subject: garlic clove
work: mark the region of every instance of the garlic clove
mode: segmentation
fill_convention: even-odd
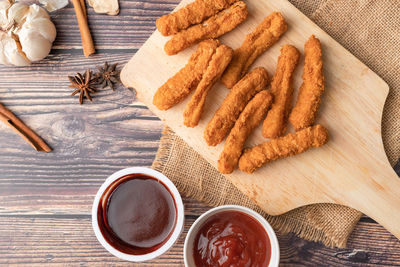
[[[0,10],[7,10],[12,4],[9,0],[0,0]]]
[[[0,32],[0,64],[3,64],[10,65],[10,63],[7,58],[4,52],[4,46],[5,38],[8,38],[6,34],[2,32]]]
[[[26,15],[26,20],[33,20],[39,18],[44,18],[50,20],[50,16],[49,15],[44,9],[39,6],[35,4],[33,4],[29,6],[29,10],[27,14]]]
[[[52,43],[48,41],[45,37],[36,31],[32,30],[27,30],[25,29],[19,33],[19,38],[22,48],[22,50],[30,61],[37,61],[42,59],[46,57],[49,53],[51,49],[52,45]]]
[[[9,20],[13,20],[18,24],[22,24],[25,19],[25,16],[28,11],[29,11],[29,7],[27,5],[20,3],[15,3],[15,4],[11,6],[8,10],[8,16]]]
[[[0,8],[0,28],[4,28],[9,22],[8,18],[7,17],[7,11],[5,8],[4,10]]]
[[[0,63],[8,65],[25,66],[30,65],[30,61],[25,57],[23,53],[20,52],[17,43],[11,36],[6,36],[4,39],[4,36],[0,36],[0,52],[1,50],[0,57]]]
[[[30,31],[33,31],[41,35],[47,40],[50,42],[54,41],[56,37],[56,29],[53,23],[48,20],[44,18],[41,18],[33,20],[28,20],[24,23],[24,27],[19,30],[18,35],[20,39],[23,39],[25,35],[29,34]]]

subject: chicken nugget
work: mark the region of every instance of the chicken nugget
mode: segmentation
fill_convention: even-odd
[[[272,96],[267,90],[263,90],[255,95],[253,99],[248,103],[236,122],[234,126],[229,134],[225,143],[223,151],[220,156],[218,162],[218,169],[221,173],[226,174],[232,173],[237,166],[239,158],[240,158],[245,141],[251,133],[259,124],[265,116],[268,111],[268,109],[272,102]]]
[[[248,15],[247,5],[242,1],[238,1],[228,8],[211,17],[202,23],[191,27],[176,34],[165,44],[164,49],[167,55],[174,55],[183,50],[203,40],[213,38],[217,38],[222,35],[232,30],[246,19]]]
[[[287,118],[290,111],[290,107],[292,99],[293,90],[292,85],[292,75],[295,68],[298,63],[300,54],[298,50],[294,46],[288,45],[284,45],[281,50],[281,55],[279,56],[275,74],[271,83],[271,92],[274,97],[274,102],[263,124],[262,133],[265,138],[275,138],[283,135],[286,130]]]
[[[199,83],[209,63],[219,44],[219,40],[207,40],[200,43],[196,51],[191,56],[188,62],[185,66],[158,89],[153,98],[153,103],[159,110],[167,110],[180,102],[189,95],[191,91],[195,89]]]
[[[239,169],[244,172],[248,173],[252,173],[263,165],[271,161],[299,154],[313,147],[319,147],[327,143],[329,138],[327,129],[320,125],[315,125],[317,126],[308,127],[293,134],[291,133],[283,137],[277,138],[251,148],[245,150],[239,161]]]
[[[287,31],[287,25],[281,13],[277,12],[274,12],[266,17],[262,23],[258,25],[256,29],[251,33],[247,35],[240,48],[239,48],[234,51],[234,55],[232,61],[223,75],[221,81],[228,88],[232,88],[247,72],[252,63],[271,46],[278,41],[281,35]]]
[[[209,63],[205,72],[190,101],[187,105],[183,115],[184,117],[184,124],[188,127],[193,127],[197,126],[200,120],[205,102],[207,96],[209,91],[218,80],[229,63],[232,58],[233,50],[229,47],[225,45],[220,45],[216,50]]]
[[[165,15],[157,19],[156,24],[157,28],[163,36],[167,36],[178,33],[178,32],[187,28],[192,25],[201,23],[204,20],[216,14],[220,11],[227,8],[232,4],[239,0],[195,0],[195,1],[176,11],[170,14]]]
[[[313,124],[315,120],[320,104],[322,95],[324,90],[324,78],[323,74],[322,51],[320,42],[313,34],[305,44],[305,60],[303,76],[303,83],[299,91],[297,102],[288,119],[296,131],[307,127]]]
[[[267,71],[261,67],[257,67],[241,79],[231,90],[224,100],[222,104],[208,124],[204,132],[204,138],[209,146],[215,146],[223,141],[223,140],[234,125],[240,114],[253,96],[265,88],[269,82],[269,77]]]

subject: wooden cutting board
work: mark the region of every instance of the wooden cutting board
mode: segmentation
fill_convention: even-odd
[[[237,170],[226,177],[270,215],[278,215],[300,206],[313,203],[337,203],[352,207],[368,215],[380,223],[400,239],[400,180],[390,165],[384,151],[381,134],[381,120],[383,108],[389,89],[385,82],[287,1],[260,0],[247,0],[250,17],[237,28],[220,39],[223,43],[235,48],[240,46],[246,34],[250,33],[271,11],[280,11],[287,21],[289,28],[280,41],[255,62],[254,66],[263,66],[273,75],[280,48],[283,44],[293,44],[303,53],[304,42],[314,33],[321,41],[323,47],[324,67],[326,86],[317,122],[325,126],[329,131],[331,140],[324,146],[293,157],[271,163],[250,175]],[[224,144],[209,148],[203,138],[204,128],[229,91],[219,82],[209,94],[201,122],[196,128],[188,128],[183,125],[183,111],[189,99],[167,111],[160,111],[152,103],[153,94],[164,82],[186,64],[195,47],[186,50],[175,56],[167,56],[162,48],[168,39],[156,31],[152,35],[124,68],[121,74],[121,79],[126,86],[136,89],[138,98],[189,144],[215,167]],[[247,147],[266,141],[261,134],[260,126],[248,140]],[[304,60],[304,55],[295,73],[294,84],[296,92],[302,82],[301,77]],[[183,0],[177,8],[186,5],[191,0]],[[182,168],[191,168],[191,166],[182,166]]]

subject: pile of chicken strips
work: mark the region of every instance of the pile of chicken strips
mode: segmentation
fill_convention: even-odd
[[[218,159],[218,170],[224,174],[232,173],[236,168],[247,173],[251,173],[271,161],[302,153],[310,148],[323,146],[329,139],[327,129],[315,122],[324,89],[324,83],[321,42],[312,34],[304,45],[305,62],[303,68],[302,82],[296,102],[292,108],[293,89],[292,84],[293,73],[299,62],[300,53],[294,45],[286,44],[281,47],[275,72],[272,79],[265,68],[259,67],[249,70],[254,61],[276,43],[287,30],[287,23],[280,12],[272,12],[250,33],[246,36],[239,48],[235,50],[220,42],[217,38],[234,29],[248,17],[247,5],[242,1],[230,0],[197,0],[174,12],[161,17],[156,21],[157,28],[163,36],[173,35],[164,46],[165,54],[174,55],[187,48],[199,44],[185,66],[159,88],[153,98],[153,103],[159,110],[168,110],[193,93],[183,113],[184,125],[188,127],[196,127],[201,119],[207,95],[217,81],[221,81],[230,91],[219,108],[208,123],[204,131],[204,139],[209,146],[216,146],[225,140],[224,148]],[[243,148],[249,135],[262,123],[262,135],[266,138],[265,142],[250,148]],[[293,127],[296,133],[286,133],[288,121]]]

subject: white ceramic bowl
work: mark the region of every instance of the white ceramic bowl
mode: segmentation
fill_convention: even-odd
[[[259,214],[253,210],[242,206],[234,205],[224,205],[211,209],[205,213],[200,216],[193,224],[189,230],[185,240],[184,247],[184,261],[186,267],[194,267],[195,265],[193,255],[193,251],[194,241],[198,232],[203,225],[205,221],[213,215],[220,212],[227,211],[237,211],[242,212],[250,216],[258,221],[263,227],[268,235],[270,240],[271,250],[271,256],[269,264],[269,267],[277,267],[279,264],[280,255],[279,244],[276,235],[274,231],[268,222]]]
[[[92,208],[92,226],[98,240],[105,249],[115,256],[124,260],[135,262],[141,262],[153,259],[163,254],[171,248],[177,240],[182,232],[184,223],[184,206],[180,195],[174,184],[165,176],[161,173],[150,168],[138,167],[133,167],[131,168],[127,168],[116,172],[109,176],[99,189],[95,197]],[[150,253],[142,255],[133,255],[121,252],[110,245],[105,239],[100,230],[97,217],[98,208],[101,197],[110,184],[122,177],[131,174],[144,174],[155,178],[162,182],[170,191],[175,201],[177,213],[176,224],[172,234],[166,242],[158,249]]]

